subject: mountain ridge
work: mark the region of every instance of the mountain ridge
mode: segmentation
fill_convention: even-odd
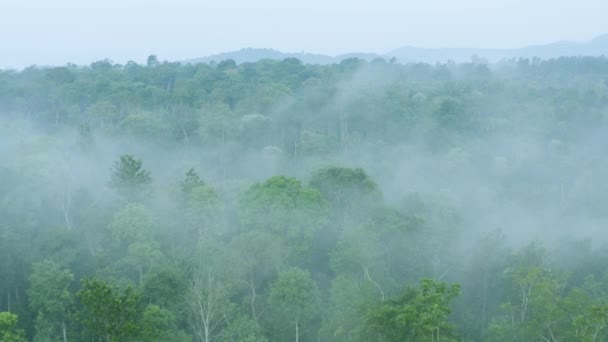
[[[402,63],[411,63],[422,62],[426,63],[463,62],[471,61],[473,56],[492,62],[497,62],[504,59],[519,58],[533,58],[548,59],[561,57],[582,56],[608,56],[608,34],[602,34],[586,42],[558,41],[550,43],[525,46],[520,48],[507,49],[489,48],[424,48],[405,45],[383,54],[360,52],[347,53],[334,56],[307,52],[283,52],[275,49],[265,48],[254,48],[250,47],[235,51],[230,51],[182,61],[187,64],[218,62],[224,60],[231,59],[238,63],[254,62],[265,59],[278,60],[289,58],[296,58],[307,64],[333,64],[349,58],[358,58],[369,61],[378,58],[389,59],[393,58]]]

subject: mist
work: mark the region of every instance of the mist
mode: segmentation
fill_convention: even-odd
[[[88,64],[106,58],[122,64],[132,60],[143,64],[149,54],[156,54],[164,60],[178,61],[250,47],[334,55],[356,52],[383,54],[403,46],[414,46],[424,48],[482,48],[505,49],[564,41],[584,42],[608,31],[604,13],[608,10],[605,0],[549,1],[495,0],[491,2],[479,0],[462,0],[458,2],[442,0],[419,1],[399,0],[379,0],[375,2],[335,0],[330,3],[318,0],[299,1],[259,0],[254,4],[245,0],[208,1],[186,0],[161,1],[157,0],[112,0],[83,2],[75,0],[21,0],[3,2],[0,6],[0,39],[3,49],[0,68],[24,68],[33,64],[40,65]],[[463,56],[468,59],[472,54]]]
[[[104,59],[91,65],[0,70],[0,315],[17,318],[0,331],[25,340],[188,341],[600,341],[608,338],[605,322],[607,280],[608,164],[608,60],[604,57],[574,57],[551,59],[506,59],[494,64],[475,58],[469,63],[399,64],[379,58],[369,62],[355,58],[328,65],[305,64],[294,58],[238,64],[231,60],[196,64],[164,62],[151,55],[145,64],[117,64]]]

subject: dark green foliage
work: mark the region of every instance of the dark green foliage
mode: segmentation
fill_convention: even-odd
[[[147,273],[143,279],[142,290],[142,297],[144,301],[164,307],[174,307],[182,304],[182,298],[186,287],[184,275],[180,271],[177,265],[156,265]]]
[[[324,212],[325,204],[320,192],[302,185],[300,181],[294,178],[281,176],[276,176],[263,183],[257,183],[247,190],[240,199],[241,209],[241,220],[244,225],[251,228],[266,229],[286,235],[301,233],[294,230],[298,227],[314,230],[319,228],[319,213]]]
[[[268,342],[268,340],[263,334],[260,328],[255,321],[251,320],[246,316],[240,316],[235,319],[227,326],[222,335],[221,342]]]
[[[194,188],[199,187],[205,185],[205,184],[199,176],[195,171],[194,168],[190,168],[187,173],[186,172],[185,178],[181,183],[181,188],[182,192],[186,193],[190,193],[192,192]]]
[[[27,341],[24,336],[23,330],[17,328],[17,323],[18,319],[17,315],[12,314],[9,312],[0,312],[0,342],[25,342]]]
[[[176,320],[174,314],[170,311],[162,308],[156,305],[150,304],[143,310],[141,325],[142,329],[139,340],[143,342],[187,342],[193,340],[186,333],[178,330]]]
[[[134,157],[130,155],[122,155],[119,161],[115,162],[112,177],[109,185],[116,190],[123,197],[130,200],[139,200],[149,193],[148,185],[150,184],[152,180],[148,171],[142,169],[142,161],[134,159]]]
[[[46,332],[37,331],[36,335],[40,340],[49,339],[56,340],[63,336],[67,336],[67,329],[68,313],[69,309],[73,303],[73,294],[70,290],[70,286],[74,279],[74,275],[69,270],[63,269],[58,265],[47,260],[45,261],[33,264],[30,280],[31,285],[28,291],[28,296],[31,308],[37,315],[36,325],[46,325],[50,328]]]
[[[442,282],[438,282],[428,279],[422,279],[418,288],[408,287],[399,298],[389,300],[367,313],[367,323],[371,332],[383,341],[457,341],[453,336],[453,327],[447,320],[451,312],[450,304],[460,293],[460,286],[456,284],[449,285]]]
[[[81,308],[77,315],[78,321],[86,328],[89,335],[93,338],[100,338],[110,341],[119,341],[132,340],[139,336],[141,329],[142,309],[139,303],[139,295],[135,289],[128,287],[122,290],[103,281],[92,279],[84,279],[81,289],[76,294]]]
[[[358,221],[367,216],[369,212],[381,201],[381,194],[377,186],[371,178],[360,168],[355,169],[336,167],[329,167],[318,170],[314,173],[310,181],[310,186],[320,191],[329,201],[333,207],[334,212],[338,213],[337,221],[342,225]]]
[[[247,230],[260,230],[269,232],[275,235],[287,244],[290,260],[296,264],[305,265],[310,261],[314,238],[316,233],[324,229],[327,210],[326,202],[317,190],[304,186],[299,180],[290,177],[278,176],[271,178],[263,183],[256,183],[243,194],[240,199],[240,215],[241,223]]]
[[[319,307],[319,293],[316,285],[310,277],[308,272],[297,268],[293,268],[279,274],[278,278],[270,290],[268,302],[272,311],[269,324],[275,335],[275,340],[286,340],[295,339],[297,341],[310,327],[310,323],[318,313]]]

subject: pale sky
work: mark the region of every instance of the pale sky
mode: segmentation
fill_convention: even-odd
[[[585,41],[608,32],[608,0],[376,0],[372,1],[352,0],[223,0],[219,1],[197,0],[0,0],[0,68],[12,67],[19,68],[33,64],[44,65],[86,64],[105,58],[121,63],[131,60],[142,62],[149,54],[156,54],[162,60],[180,60],[249,47],[275,48],[289,53],[302,51],[335,55],[352,51],[383,53],[404,45],[437,47],[511,48],[562,40]]]

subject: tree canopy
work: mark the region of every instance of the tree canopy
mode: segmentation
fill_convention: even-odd
[[[469,63],[422,64],[350,59],[331,65],[306,64],[294,58],[243,63],[230,60],[196,64],[170,63],[150,55],[145,64],[98,61],[86,66],[66,65],[0,71],[0,342],[97,341],[253,342],[372,341],[608,341],[608,242],[603,231],[608,221],[608,156],[604,151],[608,128],[608,58],[583,57],[550,59],[511,59],[490,65],[476,57]]]

